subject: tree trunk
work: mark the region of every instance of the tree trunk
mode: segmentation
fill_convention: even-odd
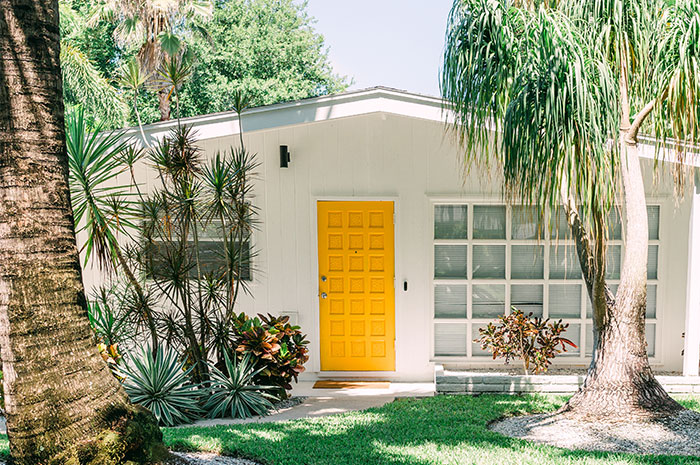
[[[168,91],[164,89],[158,91],[159,111],[161,116],[160,120],[165,121],[169,120],[171,115],[171,106],[170,95]]]
[[[648,221],[643,180],[636,142],[629,143],[624,131],[621,138],[621,172],[626,220],[625,237],[625,251],[620,283],[614,299],[605,283],[605,250],[601,236],[604,231],[598,231],[597,250],[593,253],[602,259],[595,260],[598,265],[594,273],[585,275],[594,276],[594,282],[587,281],[589,292],[594,308],[594,350],[591,364],[583,386],[561,410],[577,417],[596,419],[606,418],[645,419],[670,415],[684,408],[670,398],[655,378],[648,361],[645,333],[647,255],[648,247]],[[584,259],[579,246],[579,255],[584,266]]]
[[[78,463],[78,454],[82,463],[120,463],[127,459],[141,461],[154,460],[163,453],[162,436],[151,413],[129,404],[125,394],[94,346],[88,318],[69,197],[59,50],[58,0],[0,0],[0,265],[0,348],[2,352],[7,423],[11,453],[16,464],[59,463]]]

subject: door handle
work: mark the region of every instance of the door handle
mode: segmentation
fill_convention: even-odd
[[[327,281],[327,277],[325,276],[321,276],[321,280],[322,282],[326,282]]]
[[[322,299],[326,299],[327,297],[327,295],[324,291],[322,294],[321,292],[321,297]]]

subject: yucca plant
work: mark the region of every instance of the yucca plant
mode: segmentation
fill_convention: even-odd
[[[175,351],[167,351],[161,346],[155,352],[146,346],[139,356],[129,357],[129,361],[119,369],[120,376],[124,378],[123,386],[132,403],[140,404],[151,411],[162,426],[171,426],[191,422],[199,417],[202,411],[199,405],[201,394],[199,387],[190,383],[190,374],[192,367],[187,368]]]
[[[226,374],[215,367],[211,367],[211,386],[210,395],[204,407],[208,411],[211,418],[229,417],[234,418],[248,418],[254,415],[266,415],[273,407],[272,401],[277,400],[278,396],[271,394],[280,388],[273,386],[254,385],[254,379],[265,367],[256,368],[254,359],[247,353],[239,362],[235,354],[232,360],[227,353],[224,354]]]

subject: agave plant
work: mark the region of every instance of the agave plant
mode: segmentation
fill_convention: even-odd
[[[119,370],[120,376],[124,378],[123,386],[132,403],[139,404],[151,410],[161,425],[170,426],[191,422],[200,416],[202,412],[199,406],[200,396],[200,391],[197,386],[191,384],[189,377],[192,367],[186,368],[185,364],[179,360],[179,355],[174,351],[167,351],[161,346],[153,353],[150,347],[146,347],[139,357],[131,357],[129,363]]]
[[[225,351],[224,356],[227,375],[215,367],[211,367],[211,382],[210,395],[204,407],[208,411],[211,418],[229,417],[234,418],[248,418],[254,415],[266,415],[273,406],[272,401],[279,398],[271,393],[277,391],[279,387],[271,386],[254,385],[254,379],[264,368],[256,368],[255,363],[250,354],[246,354],[239,363],[235,354],[232,360]]]

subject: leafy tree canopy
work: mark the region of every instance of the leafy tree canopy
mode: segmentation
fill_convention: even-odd
[[[241,90],[251,97],[251,104],[255,106],[339,92],[348,87],[349,79],[333,73],[322,36],[313,29],[313,18],[308,15],[306,3],[297,5],[291,0],[226,0],[214,3],[213,18],[189,25],[189,29],[203,30],[202,34],[183,34],[177,40],[183,43],[194,60],[191,76],[180,91],[181,116],[190,116],[231,110],[235,92]],[[120,86],[120,69],[138,53],[138,47],[122,46],[116,36],[120,26],[95,14],[104,3],[96,0],[62,0],[61,32],[65,51],[62,55],[66,100],[69,106],[81,104],[85,109],[86,119],[99,121],[106,129],[138,124],[133,104],[134,91]],[[152,86],[144,86],[136,95],[137,107],[143,123],[158,121],[159,115],[157,89]],[[173,32],[184,31],[179,25]]]
[[[344,90],[348,84],[348,80],[333,73],[326,51],[323,37],[313,30],[313,20],[306,11],[306,3],[297,6],[292,0],[228,0],[217,5],[212,19],[206,26],[211,39],[196,38],[193,47],[197,60],[192,77],[184,86],[181,93],[181,110],[184,117],[228,110],[232,109],[233,95],[238,90],[245,90],[255,106],[327,94]]]

